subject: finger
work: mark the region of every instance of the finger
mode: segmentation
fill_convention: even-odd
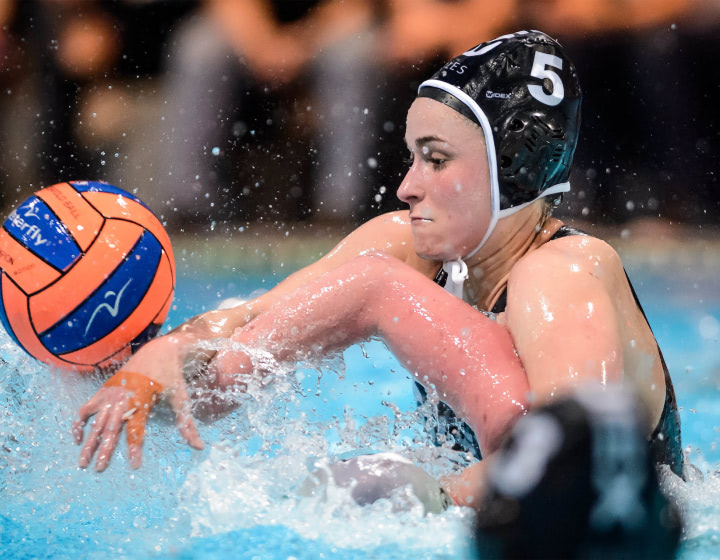
[[[78,412],[79,420],[83,422],[87,421],[89,417],[96,413],[100,408],[104,399],[104,392],[102,388],[92,397],[80,408]]]
[[[128,453],[129,461],[131,468],[136,469],[140,468],[142,464],[142,445],[128,445]]]
[[[105,428],[103,432],[103,437],[99,448],[97,452],[96,469],[99,472],[104,471],[107,467],[118,441],[122,428],[124,407],[116,404],[109,413]]]
[[[73,435],[74,443],[78,445],[82,443],[83,438],[84,434],[84,428],[87,422],[79,420],[73,423],[72,430]]]
[[[128,419],[126,430],[127,434],[128,454],[129,460],[131,467],[135,469],[141,467],[142,457],[142,447],[144,439],[146,422],[149,413],[147,408],[141,407]]]
[[[188,394],[185,386],[181,386],[170,393],[169,398],[171,406],[176,415],[176,424],[183,438],[195,449],[204,449],[204,443],[200,437],[190,410],[190,403]]]
[[[177,426],[181,434],[188,444],[194,448],[200,450],[204,449],[204,443],[201,438],[194,422],[192,415],[188,412],[183,411],[177,415]]]
[[[110,410],[110,406],[105,406],[98,412],[96,417],[92,424],[89,434],[81,453],[78,464],[82,469],[88,466],[98,446],[100,440],[100,436],[107,420]]]
[[[97,393],[81,407],[78,412],[79,419],[74,422],[72,427],[74,442],[79,445],[82,442],[84,433],[83,432],[89,418],[96,413],[100,405],[100,400],[99,393]]]

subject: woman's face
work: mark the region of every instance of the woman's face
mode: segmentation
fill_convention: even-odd
[[[481,129],[452,109],[432,99],[418,98],[413,102],[407,117],[406,142],[411,154],[412,164],[398,190],[398,197],[410,206],[410,217],[416,252],[422,257],[437,260],[449,260],[464,256],[477,247],[488,228],[491,213],[490,180],[486,148]]]

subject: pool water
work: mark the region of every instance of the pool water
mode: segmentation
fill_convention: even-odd
[[[415,409],[411,378],[378,341],[348,349],[343,358],[278,374],[270,385],[237,396],[241,407],[223,419],[198,425],[207,449],[194,452],[182,442],[167,408],[158,406],[149,426],[142,469],[129,470],[123,443],[105,474],[75,468],[79,449],[72,444],[71,425],[76,411],[103,382],[99,379],[62,375],[32,361],[1,332],[0,343],[0,556],[6,558],[361,558],[473,558],[470,542],[472,512],[455,507],[437,516],[424,516],[420,504],[398,513],[393,510],[406,496],[361,508],[353,504],[345,491],[330,489],[326,500],[298,498],[297,488],[319,458],[334,457],[359,449],[400,451],[436,477],[453,468],[452,453],[430,446],[423,429],[423,415]],[[672,373],[681,410],[684,443],[699,474],[690,482],[672,481],[667,488],[680,505],[687,523],[679,558],[700,559],[720,557],[720,433],[720,295],[714,287],[717,269],[674,270],[671,279],[641,262],[626,263]],[[165,330],[231,296],[247,296],[274,285],[283,275],[251,275],[198,268],[179,260],[178,292]]]

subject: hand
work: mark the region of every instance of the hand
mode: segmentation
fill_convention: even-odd
[[[163,388],[161,384],[139,373],[120,370],[107,381],[95,395],[79,410],[79,419],[73,425],[74,440],[76,444],[81,444],[83,439],[83,430],[90,416],[97,415],[93,423],[88,437],[82,450],[78,465],[83,468],[88,466],[97,450],[96,471],[101,472],[105,470],[115,448],[124,422],[127,422],[127,436],[129,460],[132,468],[138,468],[141,464],[145,425],[149,414]],[[187,391],[184,383],[169,393],[170,403],[176,415],[178,429],[189,444],[198,450],[204,447],[189,411]]]

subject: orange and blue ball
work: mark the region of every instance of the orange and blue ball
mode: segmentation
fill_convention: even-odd
[[[139,198],[117,187],[103,182],[71,181],[41,189],[15,209],[5,221],[0,232],[0,319],[10,335],[24,350],[37,359],[61,369],[90,371],[124,362],[133,350],[157,334],[169,311],[175,289],[175,266],[170,240],[160,221]]]

